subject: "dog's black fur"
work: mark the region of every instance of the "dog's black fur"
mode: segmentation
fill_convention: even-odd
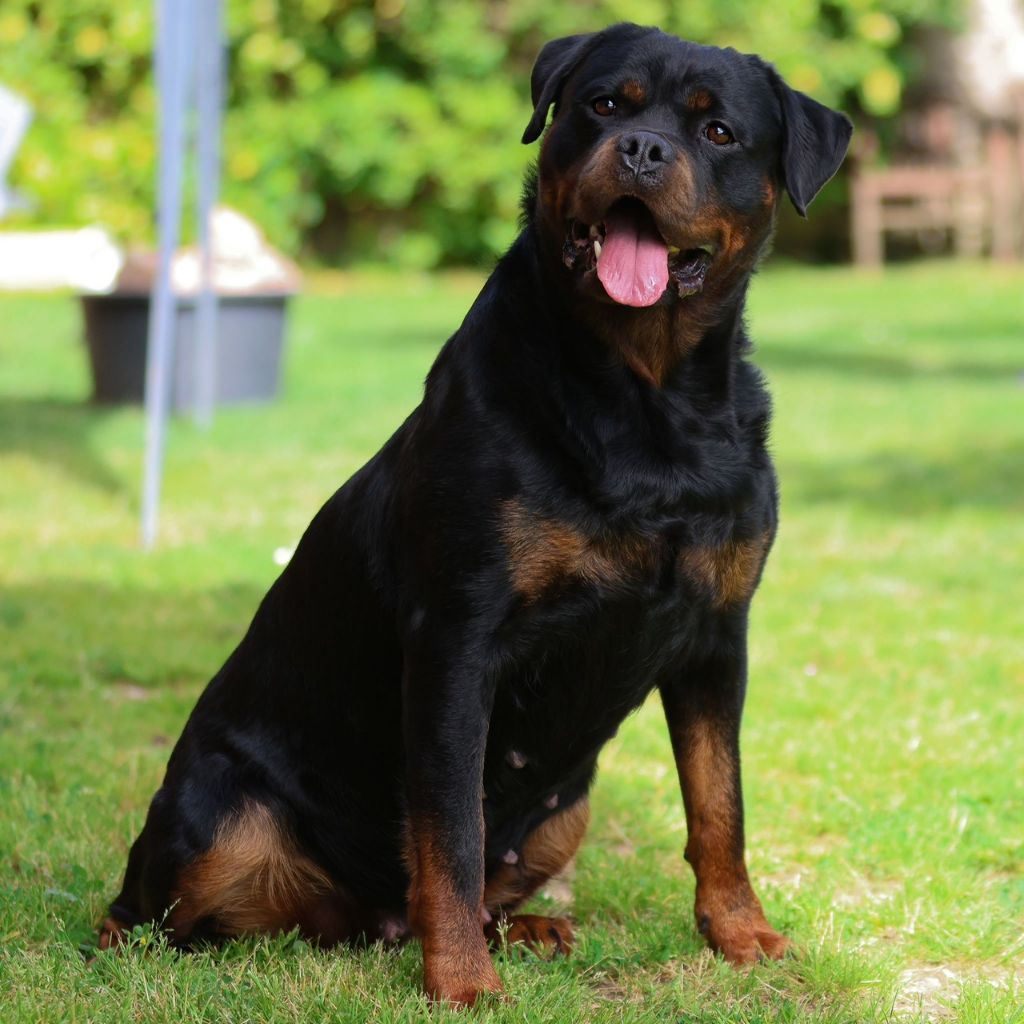
[[[424,942],[425,984],[431,995],[464,1003],[500,986],[485,945],[497,922],[570,859],[586,826],[586,798],[601,747],[655,686],[661,690],[685,798],[689,835],[686,853],[697,874],[697,923],[712,945],[734,961],[781,955],[786,943],[766,922],[744,869],[738,737],[745,687],[748,606],[777,525],[777,484],[766,445],[770,404],[759,373],[747,361],[743,309],[747,284],[770,235],[782,189],[801,212],[841,163],[850,133],[849,121],[789,88],[756,57],[684,42],[651,29],[621,25],[546,45],[533,74],[534,114],[523,141],[538,138],[552,104],[556,112],[526,192],[523,229],[430,371],[422,402],[379,453],[320,510],[242,641],[199,699],[173,754],[100,937],[105,949],[141,920],[164,920],[173,942],[296,926],[323,942],[417,934]],[[602,290],[587,229],[625,196],[628,215],[652,218],[665,242],[677,247],[665,293],[646,309],[617,305]],[[512,916],[512,937],[564,946],[572,939],[565,921]]]

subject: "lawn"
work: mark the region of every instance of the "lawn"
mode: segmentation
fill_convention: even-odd
[[[861,277],[847,270],[769,269],[756,280],[749,318],[777,404],[774,441],[783,489],[782,530],[755,605],[744,751],[750,868],[771,920],[796,940],[795,957],[737,973],[705,951],[692,923],[693,878],[682,857],[686,828],[659,707],[651,703],[631,718],[602,758],[591,829],[572,884],[581,943],[573,959],[548,963],[518,952],[499,958],[510,999],[473,1012],[480,1021],[861,1022],[947,1020],[993,1024],[1024,1019],[1024,270],[932,265]],[[136,546],[142,426],[139,410],[91,408],[76,305],[68,297],[0,297],[0,1015],[5,1024],[66,1021],[425,1021],[418,949],[320,952],[291,937],[232,943],[221,951],[179,956],[160,947],[84,960],[173,742],[197,693],[240,637],[262,593],[277,573],[274,550],[292,546],[320,503],[376,449],[415,403],[432,356],[463,316],[479,282],[473,279],[358,279],[304,296],[293,308],[284,399],[268,408],[223,411],[208,434],[181,420],[171,427],[161,547],[146,555]]]

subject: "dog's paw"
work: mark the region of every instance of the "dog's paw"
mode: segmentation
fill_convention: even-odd
[[[472,1008],[480,997],[488,993],[503,993],[503,987],[495,972],[493,980],[449,978],[426,981],[425,990],[431,1002],[447,1004],[454,1008]]]
[[[574,943],[574,931],[571,923],[566,917],[549,917],[525,914],[499,917],[489,923],[485,931],[489,940],[493,943],[499,943],[503,935],[506,942],[525,945],[541,955],[568,955],[572,950]]]
[[[734,965],[750,964],[763,959],[781,959],[791,948],[790,941],[771,927],[759,908],[714,915],[698,914],[698,927],[712,949]]]
[[[112,948],[119,948],[128,944],[130,940],[130,929],[127,925],[113,917],[107,917],[100,927],[97,944],[99,951],[105,951]]]
[[[431,1002],[445,1002],[454,1007],[472,1007],[484,993],[502,993],[504,988],[485,948],[483,957],[466,958],[457,954],[426,956],[424,964],[424,988]]]

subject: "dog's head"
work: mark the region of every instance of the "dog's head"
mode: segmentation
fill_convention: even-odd
[[[851,133],[850,120],[786,85],[772,67],[751,55],[689,43],[652,29],[622,23],[599,33],[555,39],[543,48],[531,76],[534,113],[522,140],[528,144],[541,136],[550,106],[556,109],[539,158],[535,216],[549,246],[557,246],[579,289],[594,299],[635,307],[674,304],[702,292],[706,295],[722,291],[752,269],[771,232],[781,189],[785,189],[800,214],[841,165]]]

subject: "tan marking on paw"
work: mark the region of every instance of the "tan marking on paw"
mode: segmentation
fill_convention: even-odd
[[[512,915],[494,919],[484,931],[488,938],[495,945],[503,938],[508,944],[523,944],[539,954],[551,956],[562,955],[568,956],[572,951],[575,941],[572,923],[566,917],[549,917],[537,915]]]

